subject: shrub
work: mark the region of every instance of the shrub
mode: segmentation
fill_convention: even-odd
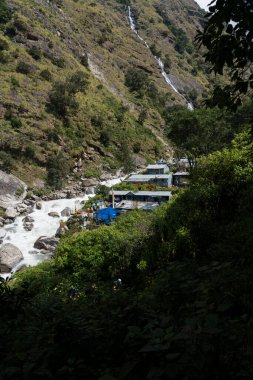
[[[14,88],[16,87],[20,87],[20,84],[18,80],[13,76],[11,76],[11,83]]]
[[[1,37],[0,40],[0,51],[9,50],[9,46],[6,40],[2,39]]]
[[[48,157],[46,166],[47,168],[47,183],[52,187],[56,189],[61,189],[63,185],[63,181],[64,179],[68,174],[70,169],[66,158],[62,152],[63,151],[59,151],[57,154],[53,154]]]
[[[0,24],[5,24],[11,20],[12,16],[12,11],[7,5],[5,0],[1,0],[0,5]]]
[[[140,152],[141,148],[141,144],[142,143],[138,142],[134,144],[133,147],[133,151],[136,155],[137,154]]]
[[[33,58],[34,59],[36,60],[40,60],[42,55],[41,51],[38,47],[35,46],[31,47],[28,51],[28,52]]]
[[[6,173],[10,173],[13,168],[14,164],[14,162],[10,154],[6,152],[2,151],[0,151],[0,169],[6,172]]]
[[[23,61],[19,61],[21,62],[18,62],[16,69],[17,72],[20,73],[27,75],[27,74],[31,73],[32,69],[30,65]]]
[[[100,133],[100,137],[99,139],[102,144],[106,147],[108,147],[110,142],[110,138],[109,134],[107,130],[102,130],[101,135]]]
[[[134,67],[129,67],[125,76],[125,83],[129,90],[133,92],[137,92],[141,95],[144,95],[145,90],[148,86],[149,82],[148,74],[144,71],[140,69]]]
[[[5,33],[4,34],[10,38],[12,38],[16,36],[17,34],[16,28],[12,25],[8,25],[5,29]]]
[[[4,64],[8,63],[9,59],[9,57],[8,53],[4,52],[5,51],[0,51],[0,63]]]
[[[56,66],[60,68],[64,68],[66,64],[65,65],[65,60],[62,58],[56,57],[52,57],[51,60],[52,63]]]
[[[80,71],[79,70],[66,79],[65,83],[63,82],[56,82],[53,86],[52,90],[50,91],[49,98],[49,108],[54,112],[60,116],[66,117],[68,110],[77,110],[79,106],[78,102],[75,99],[75,94],[80,91],[85,92],[86,88],[87,88],[89,83],[87,78],[87,74]]]
[[[155,44],[154,42],[150,47],[150,49],[153,55],[159,57],[161,56],[161,51],[157,49],[156,45]]]
[[[51,72],[47,69],[43,70],[40,72],[40,77],[45,80],[50,81],[52,80],[52,76]]]
[[[33,146],[31,145],[29,145],[25,147],[24,154],[27,158],[32,159],[34,159],[35,155],[35,150]]]
[[[21,119],[17,117],[11,117],[10,122],[11,122],[11,126],[16,129],[18,129],[22,127],[23,125]]]

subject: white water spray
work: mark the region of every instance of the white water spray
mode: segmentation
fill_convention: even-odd
[[[154,57],[158,64],[161,70],[162,76],[164,77],[165,81],[173,90],[175,92],[185,101],[189,110],[194,110],[192,103],[188,102],[184,95],[181,94],[172,82],[168,75],[165,71],[164,67],[164,63],[161,60],[161,58],[153,55],[148,44],[139,34],[136,28],[133,17],[132,18],[131,8],[132,7],[128,6],[128,18],[130,27],[132,31],[136,34],[140,41],[142,41],[149,50]]]

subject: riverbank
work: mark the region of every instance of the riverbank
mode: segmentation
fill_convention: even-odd
[[[12,269],[12,273],[23,267],[34,266],[51,258],[53,254],[49,251],[41,251],[33,247],[35,243],[40,237],[54,238],[61,221],[66,221],[69,216],[60,215],[64,209],[68,208],[73,212],[77,209],[81,208],[81,202],[87,200],[94,195],[94,188],[90,187],[89,190],[89,194],[83,194],[77,197],[69,198],[46,200],[42,199],[39,201],[40,207],[37,209],[38,200],[33,200],[34,204],[30,206],[31,208],[29,215],[32,225],[31,230],[25,229],[25,215],[20,215],[16,216],[13,223],[4,225],[1,230],[4,235],[2,238],[2,245],[0,248],[9,243],[19,248],[23,255],[23,259]],[[100,182],[100,183],[109,187],[121,182],[122,177]],[[1,276],[5,278],[11,275],[11,272],[7,273],[2,273]]]

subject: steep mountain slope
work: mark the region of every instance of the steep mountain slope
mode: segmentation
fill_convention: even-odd
[[[192,39],[201,21],[202,13],[194,1],[152,1],[136,0],[130,4],[123,0],[100,1],[34,0],[4,0],[0,9],[0,119],[1,126],[0,161],[3,170],[12,170],[30,184],[36,185],[36,178],[45,180],[48,157],[53,154],[56,161],[60,150],[70,168],[74,168],[77,161],[82,157],[82,165],[75,169],[76,175],[98,176],[105,170],[113,171],[124,165],[127,172],[135,165],[171,153],[167,143],[161,144],[164,110],[175,104],[185,104],[181,97],[166,84],[154,56],[161,56],[174,84],[190,99],[195,101],[197,94],[203,92],[208,86],[208,80],[203,71],[203,62],[192,44]],[[128,9],[129,4],[139,32],[151,47],[150,51],[129,28]],[[140,75],[139,88],[134,89],[131,83],[137,83],[136,76]],[[135,71],[129,77],[128,84],[126,79],[132,67]]]

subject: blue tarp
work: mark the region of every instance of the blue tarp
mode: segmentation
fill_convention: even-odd
[[[94,219],[100,220],[101,221],[107,224],[111,224],[109,223],[116,218],[118,214],[122,213],[122,210],[120,210],[110,207],[106,208],[104,208],[99,210],[94,213]]]

